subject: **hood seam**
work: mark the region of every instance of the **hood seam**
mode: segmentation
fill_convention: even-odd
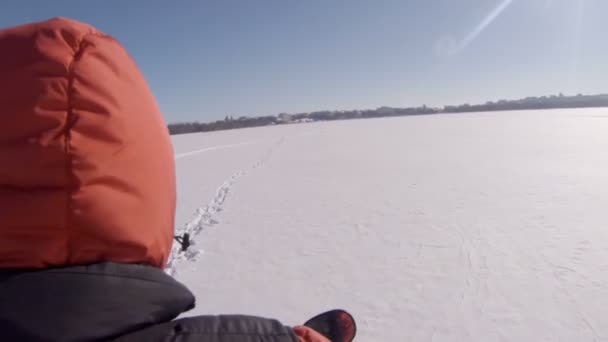
[[[87,45],[85,40],[91,33],[87,33],[79,40],[78,47],[73,56],[68,67],[68,76],[67,107],[64,142],[65,146],[66,164],[66,179],[67,183],[65,228],[66,232],[66,263],[69,264],[72,259],[72,254],[73,250],[72,245],[74,237],[74,229],[72,226],[73,209],[74,211],[73,195],[77,186],[77,180],[73,171],[73,157],[71,149],[71,131],[73,126],[76,122],[74,112],[74,90],[75,70],[76,64],[82,56]]]

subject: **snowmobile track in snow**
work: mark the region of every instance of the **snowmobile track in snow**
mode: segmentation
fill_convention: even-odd
[[[283,137],[275,143],[255,162],[247,168],[242,169],[235,172],[217,189],[214,197],[204,206],[197,209],[193,218],[182,227],[175,230],[175,236],[181,236],[187,233],[190,237],[192,245],[185,251],[181,251],[181,245],[174,242],[168,262],[165,271],[172,276],[177,276],[177,266],[182,260],[191,261],[196,261],[198,256],[203,252],[196,248],[196,237],[207,227],[215,225],[220,222],[213,217],[218,213],[222,211],[227,198],[237,180],[254,170],[261,168],[264,164],[271,156],[276,149],[284,143],[285,138]],[[229,145],[231,147],[236,145]]]

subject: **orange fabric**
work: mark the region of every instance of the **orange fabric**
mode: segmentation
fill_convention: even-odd
[[[41,268],[108,261],[164,266],[172,243],[175,206],[175,173],[172,147],[166,126],[155,100],[136,64],[121,45],[114,39],[85,24],[62,18],[11,28],[0,31],[0,190],[0,268]]]
[[[331,342],[331,341],[314,330],[308,327],[304,326],[297,326],[293,328],[293,329],[300,342]]]

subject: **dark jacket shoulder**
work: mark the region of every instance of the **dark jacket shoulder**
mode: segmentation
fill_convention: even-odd
[[[238,316],[201,316],[174,320],[179,316],[195,306],[194,295],[184,286],[158,268],[147,266],[109,263],[40,270],[0,270],[0,336],[2,341],[59,341],[63,342],[82,341],[178,341],[182,342],[197,341],[203,342],[214,341],[267,341],[286,342],[297,341],[292,330],[277,321],[258,317]]]

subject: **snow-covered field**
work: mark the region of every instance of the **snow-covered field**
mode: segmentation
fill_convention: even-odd
[[[209,225],[196,237],[197,247],[205,251],[196,262],[180,262],[177,277],[197,294],[197,308],[189,314],[245,313],[277,318],[287,324],[296,324],[326,309],[340,307],[351,311],[358,320],[360,341],[608,341],[608,109],[587,109],[442,115],[305,124],[175,136],[178,182],[178,228],[190,221],[197,210],[216,198],[218,213],[212,215]]]

